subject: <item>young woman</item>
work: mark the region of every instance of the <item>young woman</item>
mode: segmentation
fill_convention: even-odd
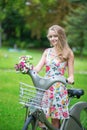
[[[51,47],[45,50],[40,61],[34,69],[37,72],[41,71],[41,70],[45,64],[46,68],[46,75],[44,76],[48,77],[60,75],[64,75],[64,73],[67,66],[68,70],[68,83],[71,83],[71,85],[74,81],[74,55],[67,42],[65,33],[63,28],[58,25],[52,25],[48,30],[47,38],[48,38]],[[68,118],[69,115],[68,110],[68,95],[66,87],[61,83],[54,83],[49,89],[46,94],[49,95],[44,97],[46,98],[47,96],[46,102],[48,99],[48,105],[49,107],[46,111],[45,109],[46,116],[51,118],[52,124],[55,128],[59,128],[60,126],[60,119]]]

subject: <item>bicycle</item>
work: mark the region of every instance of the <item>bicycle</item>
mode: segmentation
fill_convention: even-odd
[[[49,78],[44,78],[40,76],[32,69],[30,69],[27,74],[30,76],[33,82],[34,86],[31,86],[27,84],[21,82],[20,85],[20,103],[24,105],[26,109],[26,117],[24,125],[22,130],[39,130],[38,122],[40,122],[44,123],[47,129],[50,130],[87,130],[87,125],[85,129],[84,127],[84,122],[87,123],[87,116],[83,116],[85,117],[85,119],[84,121],[82,116],[82,119],[83,123],[81,122],[80,117],[82,112],[85,111],[86,111],[85,115],[86,113],[87,115],[87,102],[79,102],[75,103],[71,108],[70,106],[69,113],[69,118],[62,121],[60,129],[58,129],[54,128],[50,122],[46,117],[43,110],[42,100],[45,92],[52,84],[56,82],[60,82],[67,86],[68,83],[67,82],[66,78],[62,76],[53,77]],[[83,94],[84,96],[84,91],[81,89],[70,88],[69,90],[68,88],[69,100],[70,100],[75,97],[76,98],[80,98]],[[46,106],[47,107],[45,103],[44,110]]]

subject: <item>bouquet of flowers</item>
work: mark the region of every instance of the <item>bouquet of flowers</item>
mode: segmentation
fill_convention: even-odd
[[[28,55],[24,56],[19,57],[19,63],[15,65],[15,67],[16,71],[20,71],[22,73],[26,74],[27,73],[29,69],[33,69],[33,66],[31,62],[32,58],[32,56]]]

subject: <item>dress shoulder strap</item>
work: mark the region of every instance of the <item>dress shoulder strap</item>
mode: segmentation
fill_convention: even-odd
[[[47,50],[46,48],[46,53],[47,57],[50,55],[51,49],[52,48],[48,48]]]

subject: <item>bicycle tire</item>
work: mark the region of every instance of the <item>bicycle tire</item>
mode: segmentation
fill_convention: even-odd
[[[40,130],[40,129],[35,119],[31,114],[26,120],[25,122],[22,130]]]
[[[82,127],[83,125],[83,130],[87,130],[87,108],[85,109],[83,109],[80,114],[80,120]]]
[[[87,130],[87,102],[80,102],[76,104],[72,107],[72,108],[70,112],[70,115],[69,119],[65,120],[64,124],[62,128],[62,129],[59,130]],[[83,114],[84,112],[84,116]]]

